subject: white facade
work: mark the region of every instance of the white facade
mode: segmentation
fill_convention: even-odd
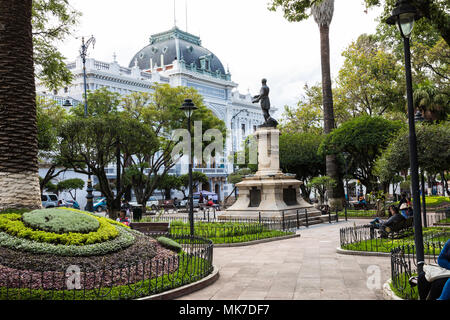
[[[152,92],[151,85],[155,83],[167,83],[173,86],[180,86],[195,87],[203,97],[205,105],[220,119],[224,121],[229,133],[226,139],[225,155],[215,167],[199,168],[194,167],[194,171],[204,172],[210,179],[210,186],[203,186],[204,189],[219,193],[219,199],[223,200],[234,188],[226,182],[226,178],[233,170],[233,166],[228,160],[233,150],[241,150],[243,142],[247,136],[255,131],[257,126],[264,122],[263,114],[259,105],[251,103],[251,94],[242,94],[237,91],[237,84],[232,81],[229,72],[224,74],[217,70],[213,72],[208,64],[201,63],[201,67],[185,63],[182,52],[179,48],[181,39],[186,43],[192,39],[198,43],[187,48],[192,52],[194,46],[204,51],[206,50],[200,44],[199,38],[175,28],[167,32],[152,36],[151,42],[175,43],[177,52],[175,60],[167,61],[162,52],[167,51],[167,46],[161,50],[160,65],[151,59],[149,69],[140,69],[137,57],[129,64],[133,67],[121,67],[115,60],[111,62],[104,62],[87,58],[86,63],[87,89],[92,91],[102,88],[125,95],[135,92]],[[75,77],[72,85],[57,91],[52,92],[37,83],[37,94],[53,98],[62,104],[65,99],[69,99],[73,104],[84,101],[84,90],[83,67],[82,59],[78,58],[77,60],[68,64],[68,68],[72,71]],[[179,175],[187,172],[187,166],[178,163],[170,173]],[[115,169],[111,167],[107,170],[111,177],[115,176]],[[86,199],[79,197],[80,206]],[[203,56],[198,59],[202,63]],[[143,58],[142,52],[138,57]]]

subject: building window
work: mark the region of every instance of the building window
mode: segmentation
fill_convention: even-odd
[[[254,133],[257,129],[257,126],[255,124],[253,127],[253,128]]]
[[[242,137],[245,137],[246,133],[246,126],[247,125],[243,124],[241,126],[242,133]]]

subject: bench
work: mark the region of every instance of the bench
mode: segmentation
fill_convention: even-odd
[[[170,228],[169,226],[169,222],[153,222],[151,223],[131,223],[130,226],[133,229],[141,232],[146,234],[159,233],[169,232]]]
[[[380,229],[379,232],[381,237],[401,238],[406,232],[407,231],[413,228],[413,217],[409,217],[409,218],[402,221],[392,226],[385,227],[384,230]]]

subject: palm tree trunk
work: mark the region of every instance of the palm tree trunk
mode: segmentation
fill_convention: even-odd
[[[40,190],[38,174],[37,147],[36,106],[33,57],[32,27],[31,22],[32,0],[11,1],[7,0],[0,0],[0,150],[0,210],[12,208],[25,208],[32,209],[41,208]]]
[[[331,133],[335,128],[332,87],[331,81],[330,60],[329,29],[329,25],[319,25],[320,33],[321,53],[322,75],[323,105],[324,121],[324,130],[325,134]],[[336,157],[336,155],[326,155],[326,169],[327,175],[334,179],[337,183],[335,187],[330,188],[328,191],[330,206],[334,211],[335,208],[342,209],[344,198],[344,189],[342,180],[339,173],[339,169]]]

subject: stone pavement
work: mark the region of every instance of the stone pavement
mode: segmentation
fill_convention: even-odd
[[[323,224],[299,229],[301,237],[242,247],[224,248],[214,248],[214,264],[219,268],[220,276],[216,282],[208,287],[178,299],[183,300],[303,300],[329,300],[333,299],[348,300],[352,299],[361,300],[383,300],[382,286],[390,277],[390,257],[371,257],[336,254],[336,249],[339,245],[339,228],[368,223],[367,220],[351,220],[331,224]],[[378,288],[371,288],[376,286],[377,282],[369,281],[371,289],[367,286],[368,278],[375,275],[372,268],[379,271],[380,279]]]

